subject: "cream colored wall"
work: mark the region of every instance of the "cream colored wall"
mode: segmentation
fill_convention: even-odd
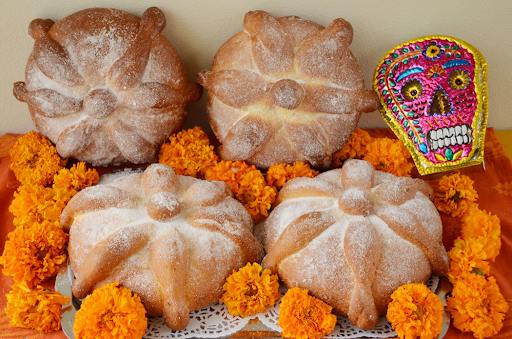
[[[350,22],[354,29],[354,37],[351,49],[364,73],[366,84],[369,89],[376,65],[387,51],[396,45],[407,40],[427,35],[439,34],[452,36],[466,41],[480,50],[487,60],[489,71],[488,83],[489,113],[488,125],[498,130],[512,129],[511,109],[512,101],[512,1],[456,1],[440,0],[414,1],[408,0],[392,1],[370,0],[365,1],[339,0],[307,1],[303,0],[287,1],[263,0],[253,1],[233,0],[197,1],[161,0],[146,1],[132,0],[121,1],[107,0],[94,0],[80,1],[58,0],[47,1],[35,0],[2,0],[1,4],[0,25],[1,43],[0,54],[1,80],[0,91],[0,135],[7,133],[25,133],[34,128],[26,104],[17,101],[12,94],[13,82],[24,80],[24,70],[29,55],[33,47],[33,40],[28,34],[28,26],[31,20],[37,18],[49,18],[56,21],[76,11],[91,7],[111,7],[121,9],[140,16],[147,7],[156,6],[163,10],[167,18],[167,26],[164,32],[182,58],[191,80],[195,80],[196,74],[203,69],[210,69],[213,56],[224,41],[242,29],[243,17],[246,12],[257,9],[265,10],[275,16],[295,15],[327,26],[335,18],[341,17]],[[199,125],[210,131],[206,114],[206,92],[200,101],[190,106],[186,127]],[[387,127],[377,111],[362,116],[359,126],[365,128]]]

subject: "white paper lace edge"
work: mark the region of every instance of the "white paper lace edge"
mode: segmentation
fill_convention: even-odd
[[[173,331],[166,326],[162,317],[149,317],[147,330],[144,338],[216,338],[229,336],[243,329],[251,320],[256,318],[270,331],[282,332],[278,324],[279,310],[281,299],[272,307],[268,307],[265,312],[247,318],[234,317],[229,314],[225,305],[217,303],[205,308],[190,313],[190,321],[186,329],[179,331]],[[378,323],[373,329],[365,331],[351,324],[347,317],[338,316],[337,324],[332,332],[325,338],[357,338],[361,337],[378,338],[387,338],[397,336],[385,316],[381,316]],[[56,280],[55,289],[65,296],[71,296],[71,288],[73,276],[69,265],[67,270],[60,272]],[[62,329],[69,338],[74,338],[73,326],[77,308],[73,306],[73,301],[70,301],[70,310],[65,311],[62,315]],[[426,284],[435,294],[439,281],[439,277],[432,276]],[[446,332],[450,319],[445,315],[445,320],[442,331]],[[287,288],[283,285],[280,290],[283,296],[286,292]],[[441,332],[440,339],[445,334]],[[440,295],[443,300],[445,295]]]

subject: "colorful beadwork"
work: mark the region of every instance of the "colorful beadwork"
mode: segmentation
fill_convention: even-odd
[[[488,111],[487,86],[487,65],[483,56],[476,48],[461,40],[446,36],[428,36],[408,41],[391,49],[377,66],[373,83],[374,89],[378,92],[381,103],[380,110],[381,114],[390,127],[403,142],[411,153],[420,174],[424,175],[480,164],[483,160],[484,142]]]

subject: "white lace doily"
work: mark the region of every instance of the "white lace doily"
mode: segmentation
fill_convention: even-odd
[[[279,310],[281,299],[276,303],[273,307],[268,307],[265,313],[246,318],[234,317],[229,314],[225,305],[217,303],[208,307],[190,313],[190,322],[186,329],[179,331],[173,331],[166,326],[162,317],[148,317],[148,327],[144,338],[166,339],[177,338],[216,338],[229,336],[243,329],[251,319],[258,318],[267,330],[281,332],[278,322]],[[376,327],[371,330],[365,331],[351,324],[347,317],[339,317],[334,330],[325,338],[357,338],[361,337],[380,338],[385,338],[397,336],[385,316],[381,316]],[[72,298],[70,309],[62,314],[62,329],[69,338],[74,338],[73,325],[76,311],[79,307],[79,301]],[[71,287],[73,276],[70,265],[67,269],[62,270],[58,275],[56,280],[55,289],[65,296],[71,296]],[[432,276],[426,284],[435,293],[439,281],[438,277]],[[447,329],[450,319],[445,315],[445,321],[443,325],[443,331],[438,338],[442,338]],[[283,285],[280,290],[283,296],[288,288]]]

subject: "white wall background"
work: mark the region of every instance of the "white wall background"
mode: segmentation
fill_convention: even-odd
[[[489,70],[488,83],[489,111],[488,125],[498,130],[512,129],[511,111],[512,107],[512,1],[506,0],[485,1],[479,0],[429,0],[425,1],[401,0],[397,1],[369,0],[293,0],[282,1],[270,0],[155,0],[151,1],[129,0],[81,0],[77,1],[61,0],[1,0],[0,27],[1,46],[0,51],[0,135],[7,133],[26,133],[34,128],[26,104],[16,100],[12,93],[13,82],[24,80],[25,66],[33,47],[33,40],[28,34],[28,24],[35,18],[48,18],[56,21],[79,10],[91,7],[114,7],[140,16],[147,7],[156,6],[163,10],[168,21],[164,32],[181,57],[191,80],[195,81],[198,71],[211,68],[211,62],[218,48],[230,37],[241,30],[245,12],[258,9],[264,10],[276,17],[294,15],[326,25],[339,16],[350,22],[354,29],[354,38],[351,48],[365,76],[366,87],[370,89],[374,69],[384,54],[394,46],[407,40],[427,35],[449,35],[466,41],[479,49],[486,58]],[[206,90],[201,101],[190,105],[186,128],[198,125],[211,132],[206,115]],[[364,128],[383,128],[387,127],[377,111],[363,115],[358,126]]]

